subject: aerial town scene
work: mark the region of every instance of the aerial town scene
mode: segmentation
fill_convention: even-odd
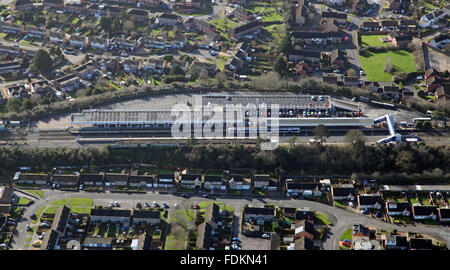
[[[175,250],[187,251],[202,250],[305,250],[309,251],[334,250],[344,253],[360,250],[448,250],[450,239],[450,5],[447,0],[0,0],[0,251],[6,254],[10,250]]]

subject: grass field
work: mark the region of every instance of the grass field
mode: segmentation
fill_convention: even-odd
[[[31,200],[28,199],[24,197],[20,197],[17,203],[19,205],[27,205]]]
[[[209,22],[218,28],[220,30],[225,33],[226,33],[228,29],[234,28],[237,24],[231,20],[222,18],[217,18],[219,19],[212,20]]]
[[[363,47],[387,47],[389,43],[383,43],[380,39],[381,37],[385,37],[387,35],[362,35],[361,37],[361,41],[360,46]]]
[[[40,190],[25,190],[25,192],[32,194],[39,197],[44,197],[44,191]]]
[[[396,50],[385,52],[375,53],[368,51],[366,51],[360,54],[360,59],[364,70],[367,75],[367,80],[370,81],[388,82],[393,81],[393,74],[398,73],[403,72],[408,73],[416,71],[416,66],[413,54],[404,50]],[[394,68],[394,72],[392,74],[384,72],[384,69],[387,57],[390,57]]]
[[[328,215],[322,212],[316,211],[315,215],[315,219],[317,223],[317,224],[322,225],[328,225],[330,224],[330,220]]]
[[[342,235],[340,239],[340,241],[344,241],[342,240],[347,239],[351,241],[352,239],[352,229],[347,229]]]

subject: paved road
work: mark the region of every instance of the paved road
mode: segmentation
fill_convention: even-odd
[[[235,214],[239,215],[240,212],[245,205],[256,205],[273,204],[290,207],[308,207],[312,210],[320,211],[329,215],[331,220],[336,221],[332,227],[329,237],[323,242],[323,248],[329,250],[338,249],[338,241],[343,232],[354,224],[365,224],[374,226],[380,229],[390,230],[397,229],[403,231],[410,231],[428,234],[441,240],[445,240],[450,247],[450,228],[444,227],[421,225],[410,225],[400,227],[396,225],[386,223],[372,218],[320,203],[311,201],[301,200],[294,200],[271,198],[248,198],[226,196],[215,199],[231,205],[235,210]],[[175,203],[179,205],[186,204],[208,200],[198,196],[187,199],[171,194],[148,193],[144,194],[100,193],[76,192],[68,192],[45,190],[45,198],[37,200],[31,207],[27,208],[22,219],[17,226],[18,234],[14,237],[13,249],[24,249],[26,234],[26,225],[31,223],[30,214],[52,201],[67,198],[85,197],[94,199],[94,205],[108,205],[110,201],[117,201],[125,208],[130,208],[135,206],[137,202],[146,202],[151,203],[156,200],[159,204],[166,202],[170,207],[169,212]]]

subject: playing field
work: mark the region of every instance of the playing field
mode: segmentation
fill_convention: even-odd
[[[416,71],[416,66],[413,54],[404,50],[397,50],[395,51],[381,52],[377,53],[366,51],[360,54],[360,59],[364,70],[367,76],[367,81],[373,81],[386,82],[393,81],[393,75],[401,72],[408,73]],[[393,74],[384,72],[385,63],[388,56],[390,57],[394,68]]]

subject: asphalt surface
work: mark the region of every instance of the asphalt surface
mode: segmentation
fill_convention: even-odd
[[[372,226],[389,231],[396,229],[400,231],[407,231],[423,233],[447,242],[447,246],[450,246],[450,228],[448,227],[425,225],[420,224],[401,226],[391,224],[359,214],[335,207],[316,202],[304,200],[294,200],[274,198],[233,197],[229,196],[223,196],[214,200],[224,202],[232,206],[235,211],[235,215],[240,216],[240,213],[245,205],[253,205],[262,206],[265,204],[272,204],[289,207],[308,207],[312,210],[316,210],[328,214],[333,223],[328,236],[323,243],[323,248],[327,250],[334,250],[339,249],[338,244],[341,235],[355,224],[363,224]],[[159,204],[166,202],[169,206],[169,214],[174,208],[176,202],[179,206],[184,202],[189,204],[212,199],[205,199],[200,196],[191,197],[190,199],[185,199],[180,196],[169,194],[150,193],[144,194],[104,193],[72,192],[68,192],[45,190],[45,197],[35,201],[33,205],[27,208],[17,227],[17,233],[14,238],[13,242],[12,249],[24,249],[25,241],[27,234],[26,229],[26,225],[31,223],[30,215],[38,210],[41,206],[46,205],[52,201],[67,198],[78,198],[76,197],[91,198],[94,200],[94,205],[109,205],[109,201],[118,201],[122,208],[130,208],[135,206],[137,202],[146,203],[151,203],[156,200]],[[252,244],[250,249],[256,249]],[[249,245],[242,245],[245,247],[249,248]],[[262,248],[267,247],[263,244]]]

